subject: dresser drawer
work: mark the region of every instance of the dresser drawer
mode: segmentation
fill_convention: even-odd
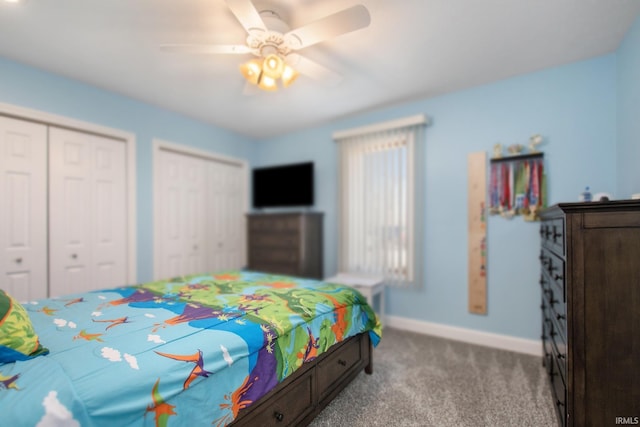
[[[345,343],[333,354],[322,361],[318,365],[318,389],[320,400],[334,388],[333,386],[338,384],[340,379],[357,365],[362,359],[361,345],[360,340],[352,339]]]
[[[251,248],[249,255],[249,260],[250,264],[267,263],[281,263],[294,264],[300,261],[300,255],[298,251],[292,249],[272,248]]]
[[[548,319],[543,319],[543,325],[542,327],[543,331],[542,336],[542,340],[544,356],[544,360],[543,362],[548,374],[551,375],[553,371],[554,360],[554,356],[553,345],[551,341],[550,331],[551,325],[548,321]]]
[[[542,222],[540,228],[540,235],[543,247],[548,248],[564,258],[565,255],[565,225],[563,218],[556,218],[558,219],[547,220]]]
[[[547,307],[549,308],[550,312],[556,313],[564,311],[565,303],[562,302],[561,297],[558,292],[554,292],[553,288],[543,288],[542,293],[543,291],[543,297],[545,298]]]
[[[289,231],[285,233],[281,233],[257,232],[250,235],[250,245],[254,248],[286,248],[298,251],[300,247],[300,237],[298,231]]]
[[[567,395],[565,382],[563,380],[562,376],[558,372],[558,368],[556,364],[554,367],[554,371],[551,376],[551,382],[554,398],[554,405],[556,406],[558,415],[561,423],[561,426],[565,426],[566,422],[566,395]]]
[[[564,260],[548,250],[543,249],[541,252],[540,258],[542,269],[545,273],[548,279],[549,283],[553,284],[555,288],[554,292],[559,292],[559,297],[563,302],[566,301],[565,272],[565,264]]]
[[[553,350],[553,355],[562,378],[565,383],[567,379],[567,368],[566,370],[567,358],[566,349],[567,349],[565,340],[557,334],[553,336],[551,341]]]
[[[296,231],[301,228],[301,216],[297,215],[280,215],[274,216],[266,215],[264,216],[253,216],[249,218],[249,227],[250,231],[255,232],[265,231],[266,232],[275,232]]]
[[[550,316],[554,321],[556,325],[556,328],[560,333],[566,341],[567,335],[566,310],[566,304],[561,303],[557,303],[550,307]]]
[[[296,380],[278,394],[276,403],[271,405],[266,404],[260,408],[249,418],[243,420],[243,425],[267,427],[276,426],[280,427],[285,426],[295,426],[308,414],[314,410],[313,387],[313,378],[312,374],[313,370],[309,370],[306,374]]]
[[[541,289],[547,310],[547,317],[552,318],[557,325],[556,330],[560,331],[566,339],[566,303],[562,301],[562,296],[560,292],[552,286]]]

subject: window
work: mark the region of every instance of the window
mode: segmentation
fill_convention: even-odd
[[[334,138],[339,145],[340,171],[339,222],[340,226],[339,267],[341,272],[374,274],[384,277],[386,283],[391,285],[418,287],[421,283],[422,210],[423,172],[422,164],[424,147],[423,130],[428,118],[421,115],[369,127],[335,133]]]

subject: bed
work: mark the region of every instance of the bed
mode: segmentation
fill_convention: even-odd
[[[350,287],[311,280],[246,271],[229,271],[212,274],[197,275],[19,304],[0,290],[0,411],[3,425],[20,426],[142,426],[305,425],[363,369],[371,373],[371,348],[381,340],[381,324],[360,293]]]

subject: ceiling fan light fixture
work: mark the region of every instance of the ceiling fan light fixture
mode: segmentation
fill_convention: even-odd
[[[264,60],[262,66],[262,70],[265,75],[270,77],[274,79],[277,79],[281,77],[284,70],[284,61],[279,55],[275,54],[269,54]]]
[[[261,89],[267,91],[276,91],[278,88],[278,80],[281,80],[284,87],[287,87],[295,81],[299,74],[295,69],[285,63],[281,56],[275,54],[271,54],[262,60],[256,58],[240,65],[240,69],[241,73],[249,83],[257,86]]]
[[[240,70],[245,79],[256,86],[259,83],[262,71],[262,64],[258,59],[254,59],[240,65]]]
[[[275,79],[263,74],[260,79],[258,85],[258,87],[264,90],[269,91],[273,91],[277,90],[277,83],[276,79]]]
[[[284,70],[282,74],[282,81],[283,85],[285,88],[292,84],[297,78],[299,76],[299,72],[298,72],[294,69],[288,65],[284,65]]]

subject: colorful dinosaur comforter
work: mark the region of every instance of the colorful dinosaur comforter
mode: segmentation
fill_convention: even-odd
[[[24,304],[42,345],[49,349],[49,354],[24,361],[0,364],[0,425],[13,426],[141,426],[222,426],[231,423],[241,409],[248,407],[307,361],[312,360],[334,344],[358,333],[368,331],[375,346],[381,337],[381,324],[362,296],[352,288],[310,280],[250,272],[233,272],[199,275],[37,301]]]

